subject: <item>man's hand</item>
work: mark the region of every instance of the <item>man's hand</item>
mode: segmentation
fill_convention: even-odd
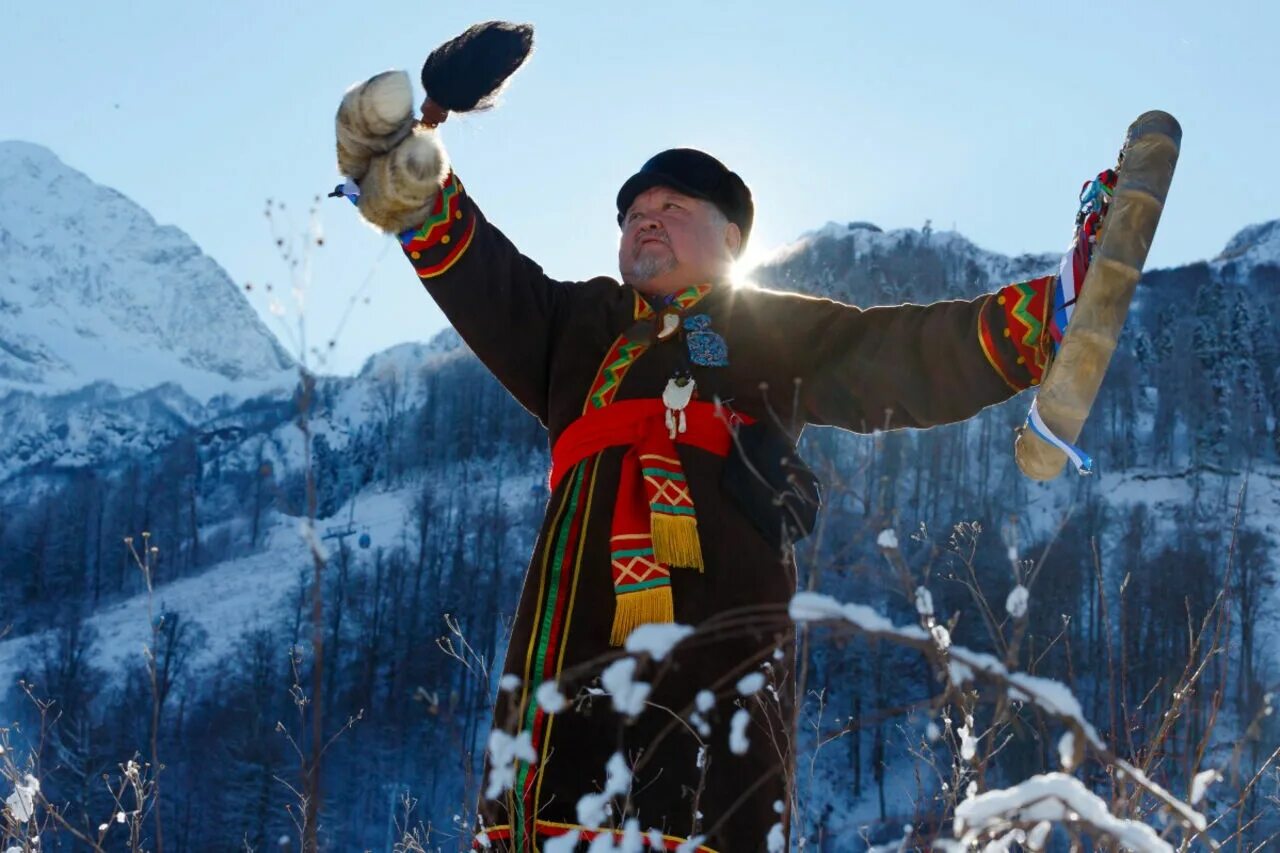
[[[343,98],[336,116],[337,153],[339,169],[360,187],[358,208],[367,221],[382,230],[395,234],[416,226],[426,218],[448,170],[447,156],[434,130],[414,123],[412,87],[406,72],[388,70],[350,88]]]

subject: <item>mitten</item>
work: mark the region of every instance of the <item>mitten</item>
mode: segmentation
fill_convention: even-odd
[[[395,235],[418,226],[426,219],[449,172],[449,160],[434,128],[452,112],[468,112],[490,108],[510,76],[525,62],[532,48],[532,26],[493,21],[473,26],[434,50],[423,64],[422,81],[428,94],[421,123],[413,120],[413,90],[405,71],[385,71],[346,91],[338,110],[336,120],[338,166],[348,181],[333,193],[354,200],[362,216],[377,228]]]
[[[427,216],[448,170],[448,160],[435,129],[414,123],[412,86],[406,72],[389,70],[349,89],[342,100],[335,119],[339,170],[358,186],[357,206],[363,217],[377,228],[390,233],[399,233],[420,224]]]

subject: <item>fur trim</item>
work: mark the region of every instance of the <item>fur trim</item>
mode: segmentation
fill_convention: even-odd
[[[341,102],[335,120],[339,172],[359,182],[367,170],[372,157],[389,151],[409,135],[413,125],[413,89],[407,72],[391,70],[381,73],[348,89]]]
[[[414,126],[411,133],[388,153],[372,157],[363,179],[359,181],[360,191],[358,206],[363,217],[376,227],[388,233],[397,234],[420,225],[429,214],[449,169],[448,156],[435,130],[421,126]]]

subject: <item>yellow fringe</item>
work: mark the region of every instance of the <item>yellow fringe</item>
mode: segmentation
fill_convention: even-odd
[[[699,569],[700,573],[704,567],[695,517],[672,515],[653,512],[650,516],[652,542],[655,559],[665,565]]]
[[[609,644],[616,647],[622,646],[630,632],[642,624],[659,623],[670,623],[674,621],[674,611],[672,594],[670,585],[621,594],[615,597],[615,612]]]

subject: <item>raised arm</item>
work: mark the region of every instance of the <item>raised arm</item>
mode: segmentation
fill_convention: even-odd
[[[1039,382],[1050,351],[1045,319],[1054,281],[1052,276],[1011,285],[970,301],[944,301],[926,305],[909,304],[863,309],[826,299],[794,297],[786,304],[787,335],[793,342],[802,418],[808,423],[837,426],[859,432],[904,427],[925,427],[962,420]]]
[[[549,279],[535,262],[521,254],[497,228],[490,225],[452,171],[436,130],[412,121],[412,90],[404,72],[388,72],[352,88],[344,98],[337,117],[339,166],[348,177],[348,191],[366,220],[383,231],[395,235],[423,285],[470,348],[517,400],[544,423],[547,419],[549,352],[561,305],[571,285]]]

